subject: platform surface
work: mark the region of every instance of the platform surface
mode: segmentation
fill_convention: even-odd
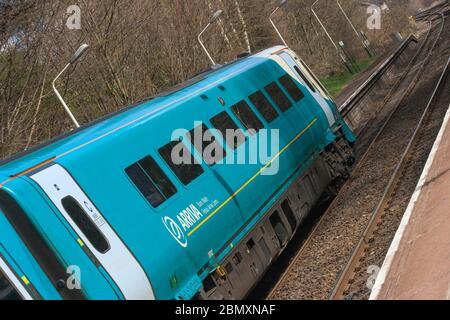
[[[383,265],[372,292],[371,300],[429,300],[433,299],[444,300],[450,300],[450,121],[450,108],[440,131],[421,178]]]

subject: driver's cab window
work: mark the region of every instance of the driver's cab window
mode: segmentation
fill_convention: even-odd
[[[331,98],[330,94],[328,92],[322,84],[317,78],[317,77],[313,75],[310,69],[305,65],[297,58],[295,60],[297,65],[298,65],[296,68],[296,72],[299,73],[300,71],[300,77],[307,83],[308,87],[316,89],[312,91],[315,91],[313,92],[319,91],[320,94],[325,97]],[[301,69],[298,67],[300,65]]]

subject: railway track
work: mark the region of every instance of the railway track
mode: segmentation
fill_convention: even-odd
[[[359,243],[342,274],[330,298],[335,300],[350,299],[368,299],[375,277],[367,280],[367,269],[375,275],[383,261],[396,229],[408,204],[410,197],[413,192],[432,147],[436,136],[439,130],[441,121],[447,109],[443,106],[448,106],[450,90],[447,79],[448,75],[449,59],[417,126],[403,155],[384,192],[381,200],[370,221]],[[437,110],[433,108],[439,105],[442,107]]]
[[[389,99],[386,98],[402,83],[404,75],[408,73],[409,65],[415,60],[411,57],[421,50],[414,49],[418,42],[416,36],[410,35],[396,51],[359,87],[353,93],[340,107],[341,113],[354,132],[359,136],[364,136],[368,127],[374,124],[379,116],[379,110],[383,109]]]
[[[423,109],[419,108],[408,109],[412,101],[408,101],[413,90],[423,77],[423,73],[442,35],[445,25],[445,16],[433,14],[429,19],[429,30],[423,42],[408,67],[411,72],[407,72],[402,78],[397,88],[397,92],[389,93],[388,98],[396,100],[396,106],[392,108],[372,142],[368,147],[355,169],[353,177],[344,185],[339,196],[335,198],[304,243],[302,247],[280,279],[267,296],[268,299],[329,299],[335,291],[336,281],[342,278],[342,269],[350,269],[348,261],[354,254],[373,219],[373,213],[382,199],[383,192],[390,183],[389,178],[399,165],[398,159],[402,156],[401,150],[408,150],[411,135],[415,132],[416,125],[421,119]],[[438,17],[440,22],[436,27],[434,18]],[[345,283],[345,280],[337,283]]]
[[[386,118],[388,121],[391,115],[395,112],[395,108],[389,108],[389,102],[394,101],[400,101],[409,95],[416,85],[429,57],[433,51],[430,46],[434,47],[437,44],[432,41],[433,23],[432,17],[437,13],[430,14],[429,27],[424,40],[405,68],[406,71],[398,75],[398,79],[392,84],[390,88],[382,99],[382,102],[373,106],[374,111],[365,125],[357,131],[358,139],[363,142],[357,145],[355,151],[358,160],[365,155],[367,150],[375,139],[383,127],[383,123],[387,123]],[[441,15],[441,20],[446,18]],[[442,33],[441,29],[438,35]]]
[[[448,6],[446,5],[450,2],[447,0],[442,0],[441,2],[430,8],[415,15],[415,17],[414,17],[416,21],[421,21],[425,19],[432,14],[439,12],[443,7]]]

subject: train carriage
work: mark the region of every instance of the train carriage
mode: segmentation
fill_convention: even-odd
[[[0,297],[31,299],[241,299],[246,296],[285,247],[322,193],[347,175],[352,164],[352,146],[355,138],[322,86],[293,51],[284,47],[273,47],[257,54],[241,58],[234,62],[199,75],[167,92],[90,124],[0,164]],[[278,149],[264,161],[236,163],[237,156],[268,138],[270,132],[277,132]],[[210,162],[193,139],[174,138],[175,131],[191,132],[198,128],[211,131],[213,136],[209,144],[221,151],[221,159]],[[176,163],[172,156],[177,146],[192,162]],[[238,130],[243,136],[231,142],[225,139],[227,130]]]

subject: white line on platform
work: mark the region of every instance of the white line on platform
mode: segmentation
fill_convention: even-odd
[[[370,300],[377,300],[385,283],[388,274],[392,266],[393,260],[399,249],[400,244],[405,234],[406,229],[410,222],[412,215],[414,209],[421,193],[422,189],[426,182],[430,171],[443,138],[443,136],[447,128],[450,118],[450,106],[449,106],[442,126],[435,142],[432,150],[428,159],[421,177],[404,215],[398,230],[390,247],[381,269],[379,273],[371,294]],[[449,299],[450,297],[450,287],[449,289]]]

